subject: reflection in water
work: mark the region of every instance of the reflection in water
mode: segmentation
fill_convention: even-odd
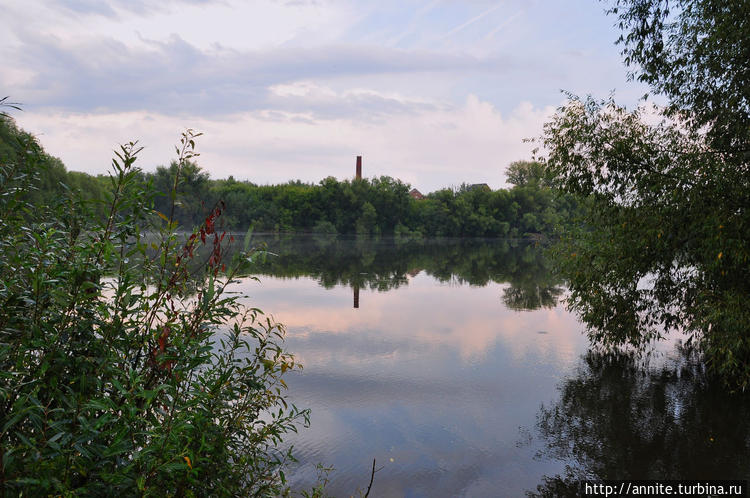
[[[547,477],[531,496],[577,496],[577,479],[748,479],[750,471],[750,397],[727,394],[720,383],[710,381],[692,353],[678,347],[674,355],[657,367],[645,364],[631,354],[600,353],[590,352],[583,357],[582,364],[576,376],[565,381],[560,390],[560,397],[555,403],[541,409],[537,421],[538,431],[547,445],[543,455],[566,462],[570,467],[564,476]]]
[[[424,272],[440,282],[484,286],[491,282],[511,284],[503,292],[503,300],[508,308],[518,311],[554,307],[563,292],[560,280],[553,276],[540,248],[528,243],[513,244],[503,239],[430,239],[401,241],[391,238],[372,239],[297,235],[293,236],[256,236],[256,243],[266,244],[271,256],[247,268],[248,273],[288,278],[309,277],[316,278],[325,289],[344,284],[352,288],[354,308],[360,308],[360,289],[387,291],[408,284],[408,278]]]
[[[287,377],[290,401],[312,410],[311,427],[290,440],[300,461],[288,476],[295,489],[307,489],[315,483],[317,463],[336,467],[329,490],[332,496],[348,496],[367,485],[372,457],[385,467],[376,477],[371,497],[522,496],[530,489],[537,496],[565,496],[574,491],[577,478],[747,478],[750,465],[750,407],[747,399],[732,398],[715,389],[690,357],[679,354],[657,366],[654,361],[647,369],[631,356],[585,353],[588,346],[581,324],[557,302],[564,291],[537,248],[487,240],[427,240],[400,244],[391,239],[372,240],[296,237],[267,240],[269,251],[277,254],[251,269],[261,280],[241,279],[237,290],[248,296],[248,304],[264,309],[287,326],[287,347],[304,364],[304,371]],[[518,431],[536,422],[539,437]]]
[[[523,285],[515,284],[503,290],[503,301],[508,308],[517,311],[532,310],[540,308],[554,308],[557,304],[563,292],[563,288],[550,286],[540,287],[536,281],[532,280],[521,283]]]
[[[348,496],[367,483],[372,457],[386,467],[377,474],[372,495],[380,497],[425,496],[518,496],[537,483],[545,472],[558,472],[560,465],[533,462],[534,448],[517,446],[517,429],[533,420],[541,401],[553,399],[556,381],[582,350],[586,341],[575,318],[560,308],[543,308],[523,313],[506,308],[500,298],[510,285],[506,280],[523,281],[524,272],[551,280],[537,265],[543,260],[532,248],[492,247],[491,241],[475,241],[475,253],[453,240],[441,248],[435,241],[412,248],[381,243],[368,251],[356,241],[348,241],[320,254],[308,249],[296,254],[294,247],[269,244],[269,250],[280,255],[269,261],[285,259],[299,268],[283,277],[261,276],[259,283],[248,279],[239,284],[252,305],[273,313],[276,319],[287,326],[287,345],[305,367],[302,373],[288,378],[290,401],[312,410],[311,427],[287,442],[294,444],[300,464],[288,475],[296,490],[314,484],[318,462],[335,467],[329,491],[334,496]],[[359,309],[352,308],[352,293],[359,287]],[[341,275],[336,273],[336,257],[344,263]]]

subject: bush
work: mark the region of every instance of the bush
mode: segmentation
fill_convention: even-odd
[[[398,240],[420,239],[424,237],[419,229],[412,230],[407,226],[399,222],[396,226],[394,230],[394,237]]]
[[[312,229],[313,233],[322,234],[328,234],[333,235],[337,234],[337,231],[335,225],[329,221],[324,219],[316,222]]]
[[[0,489],[18,495],[135,495],[178,496],[276,495],[285,491],[283,467],[292,454],[279,449],[284,435],[306,421],[308,413],[286,403],[282,373],[299,367],[281,346],[284,330],[256,309],[244,309],[236,295],[226,297],[240,260],[226,266],[222,256],[233,239],[217,229],[224,205],[218,204],[190,236],[177,235],[173,212],[181,166],[194,157],[195,134],[188,130],[182,137],[172,195],[172,214],[153,211],[153,190],[134,165],[139,150],[134,142],[122,147],[113,161],[112,185],[106,201],[108,216],[102,221],[90,214],[92,208],[71,192],[48,209],[27,202],[37,180],[43,152],[31,137],[19,135],[13,160],[0,160]],[[247,238],[242,258],[252,257]]]

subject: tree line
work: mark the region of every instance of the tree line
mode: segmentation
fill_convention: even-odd
[[[151,183],[157,194],[154,201],[156,211],[168,217],[172,204],[171,193],[177,177],[177,198],[173,216],[182,229],[189,230],[200,224],[219,201],[226,204],[225,229],[245,231],[250,226],[261,232],[299,232],[402,236],[505,237],[515,238],[553,234],[556,228],[568,222],[580,207],[574,197],[552,189],[544,179],[545,171],[540,162],[522,161],[511,164],[507,172],[513,188],[492,190],[485,185],[467,185],[437,190],[417,200],[410,195],[410,185],[388,176],[357,180],[338,180],[330,176],[317,183],[304,183],[298,180],[276,185],[258,185],[249,181],[238,181],[233,178],[213,179],[194,161],[188,161],[179,168],[177,163],[157,167],[154,172],[137,171],[142,182]],[[111,195],[112,185],[107,175],[95,176],[68,170],[59,159],[44,154],[38,187],[28,194],[30,204],[43,205],[65,196],[67,190],[78,190],[89,203],[88,208],[105,217],[103,200]],[[0,154],[12,160],[14,152],[10,144],[20,136],[29,136],[7,119],[0,124]]]
[[[258,230],[267,231],[409,236],[500,237],[521,237],[533,234],[550,234],[576,210],[577,204],[572,197],[561,196],[551,189],[532,182],[517,185],[510,189],[493,190],[464,184],[456,188],[445,188],[426,195],[424,199],[415,199],[409,195],[410,186],[394,178],[383,176],[378,178],[341,181],[329,176],[315,185],[294,181],[279,185],[260,186],[231,179],[212,181],[205,177],[195,182],[186,182],[185,189],[193,194],[203,193],[202,198],[212,201],[223,199],[230,210],[229,228],[242,228],[252,225]],[[168,178],[163,169],[157,169],[156,176]],[[187,221],[196,213],[186,213],[182,214]]]

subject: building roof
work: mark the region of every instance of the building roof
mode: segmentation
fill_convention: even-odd
[[[414,188],[409,192],[409,194],[410,196],[415,199],[424,199],[425,197],[418,189]]]

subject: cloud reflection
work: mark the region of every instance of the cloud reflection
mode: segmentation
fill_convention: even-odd
[[[292,280],[286,280],[263,277],[261,283],[249,280],[241,283],[241,290],[250,296],[253,305],[273,312],[276,319],[287,326],[289,343],[305,345],[300,354],[317,364],[329,364],[332,358],[349,365],[368,362],[385,353],[390,357],[397,353],[402,359],[420,355],[427,351],[442,351],[446,354],[454,354],[467,364],[481,361],[491,349],[499,345],[507,350],[515,363],[527,362],[530,357],[542,357],[545,362],[569,363],[585,339],[581,335],[581,327],[572,315],[559,308],[545,309],[529,313],[520,313],[506,308],[500,299],[508,285],[491,283],[484,287],[452,286],[437,283],[432,277],[422,274],[410,278],[408,285],[388,292],[360,291],[360,309],[352,309],[352,289],[340,285],[323,294],[316,280],[302,277]],[[387,343],[398,347],[383,347]],[[552,334],[539,334],[548,331],[556,332]]]
[[[248,280],[239,284],[253,306],[273,311],[275,318],[287,326],[287,347],[301,360],[305,370],[288,378],[292,402],[312,409],[312,426],[292,441],[302,462],[290,479],[300,490],[313,484],[318,461],[336,467],[329,492],[344,496],[367,484],[372,457],[387,466],[376,475],[376,496],[443,496],[480,495],[491,489],[512,497],[537,484],[541,475],[561,472],[557,463],[532,461],[539,447],[516,445],[518,426],[528,426],[542,402],[554,399],[556,381],[586,345],[576,319],[559,308],[520,312],[506,308],[502,297],[509,284],[489,282],[484,287],[439,281],[425,272],[407,277],[407,283],[385,292],[361,288],[359,309],[352,308],[352,288],[340,284],[324,289],[315,277],[279,278],[262,275],[260,283]]]

